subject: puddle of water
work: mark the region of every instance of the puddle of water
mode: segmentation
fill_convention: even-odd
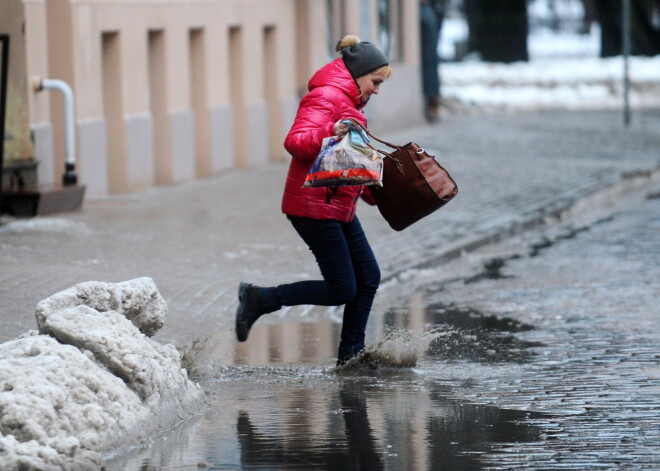
[[[526,343],[515,344],[512,333],[532,329],[527,325],[437,303],[427,306],[423,294],[417,293],[409,297],[405,307],[391,309],[373,317],[368,326],[369,347],[361,357],[337,370],[334,365],[341,324],[328,319],[315,318],[313,322],[294,322],[275,317],[254,327],[247,342],[239,344],[209,338],[188,351],[188,361],[197,367],[207,394],[208,408],[204,414],[181,424],[144,448],[135,449],[109,460],[107,469],[137,470],[232,469],[342,470],[351,469],[437,469],[473,470],[485,467],[480,457],[507,451],[511,444],[539,440],[541,431],[530,422],[542,415],[534,412],[505,410],[456,398],[456,390],[472,379],[512,373],[478,365],[486,361],[523,361]],[[490,350],[509,353],[494,358]],[[465,358],[470,357],[473,370],[465,367]],[[202,364],[211,357],[216,363]]]
[[[436,327],[441,334],[431,344],[427,354],[433,357],[441,359],[465,359],[475,362],[484,363],[505,362],[528,363],[534,354],[533,347],[541,347],[543,343],[521,340],[513,334],[517,333],[532,330],[533,326],[509,318],[492,315],[485,315],[473,309],[438,303],[428,305],[427,314],[430,323]]]
[[[506,258],[496,257],[485,262],[483,268],[482,272],[465,279],[465,284],[475,283],[485,279],[500,279],[509,278],[510,276],[505,275],[501,272],[505,265],[507,260],[511,259],[520,258],[516,255],[514,255]]]
[[[145,449],[115,459],[108,463],[108,469],[141,470],[220,469],[242,469],[333,470],[436,469],[475,470],[484,468],[478,457],[493,452],[495,446],[506,450],[507,444],[538,441],[542,432],[526,422],[542,416],[538,413],[504,410],[486,405],[473,404],[451,398],[452,391],[441,383],[427,381],[412,372],[380,369],[376,374],[337,376],[329,371],[319,377],[301,379],[269,373],[253,383],[249,381],[221,381],[215,384],[208,412],[203,416],[185,423]]]

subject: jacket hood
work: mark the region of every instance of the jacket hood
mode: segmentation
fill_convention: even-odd
[[[311,78],[308,83],[308,90],[311,91],[316,88],[321,87],[328,86],[336,88],[340,90],[358,107],[362,105],[358,86],[341,58],[338,58],[333,61],[320,68]]]

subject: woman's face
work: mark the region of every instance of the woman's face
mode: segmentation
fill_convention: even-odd
[[[379,90],[379,86],[384,82],[385,78],[382,73],[375,73],[373,72],[357,78],[356,81],[360,91],[362,95],[360,95],[362,103],[366,103],[373,94],[378,94]]]

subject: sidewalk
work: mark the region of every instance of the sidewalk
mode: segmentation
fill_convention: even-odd
[[[157,337],[163,341],[184,344],[205,331],[225,331],[228,340],[233,338],[233,319],[238,281],[246,280],[260,284],[272,284],[319,276],[312,258],[280,211],[280,199],[288,162],[264,165],[242,171],[232,171],[218,177],[167,187],[155,188],[125,196],[85,201],[83,211],[30,220],[13,221],[0,226],[0,341],[8,340],[36,327],[33,310],[37,302],[77,283],[93,280],[117,282],[143,276],[152,277],[169,306],[167,321]],[[377,256],[385,279],[414,266],[437,263],[476,246],[540,222],[565,210],[586,196],[605,189],[636,173],[656,170],[660,162],[660,111],[634,112],[631,129],[624,129],[620,112],[536,112],[509,114],[447,116],[441,123],[379,136],[386,140],[403,144],[411,139],[433,153],[459,184],[459,195],[444,208],[402,232],[393,232],[375,209],[363,203],[357,211]]]

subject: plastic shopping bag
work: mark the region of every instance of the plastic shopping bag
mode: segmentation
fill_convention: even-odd
[[[303,187],[317,187],[359,185],[373,185],[382,186],[383,161],[381,156],[373,149],[367,145],[369,139],[363,131],[357,129],[351,121],[344,121],[350,128],[349,132],[341,139],[335,136],[324,139],[322,147],[305,180]]]

